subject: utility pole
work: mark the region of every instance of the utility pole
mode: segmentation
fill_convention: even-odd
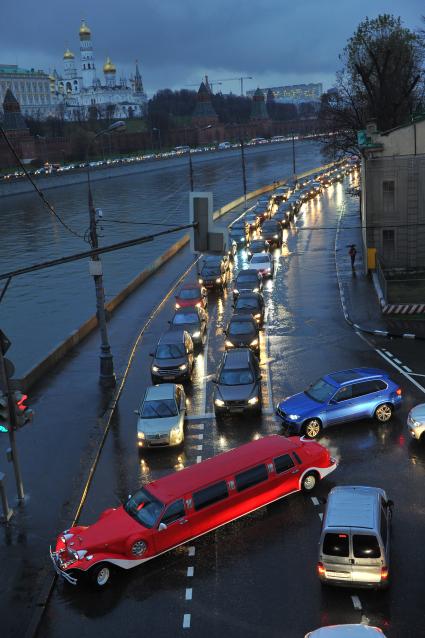
[[[188,151],[189,169],[190,191],[193,192],[194,190],[194,180],[193,167],[191,154],[190,149],[190,147]]]
[[[242,137],[240,140],[241,152],[242,172],[243,182],[244,204],[244,209],[246,209],[247,205],[247,194],[246,173],[245,159],[244,150],[244,143]]]
[[[8,431],[11,453],[11,459],[13,463],[17,490],[18,500],[23,501],[25,497],[23,483],[15,437],[15,431],[17,427],[16,416],[13,394],[9,381],[4,355],[3,345],[0,338],[0,389],[2,389],[7,398],[9,417],[8,422],[9,424]]]
[[[293,176],[295,180],[296,178],[296,166],[295,147],[295,141],[294,132],[292,132],[292,151],[293,169]]]

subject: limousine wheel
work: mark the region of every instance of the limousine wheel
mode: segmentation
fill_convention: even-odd
[[[301,486],[303,491],[305,492],[309,492],[313,490],[316,486],[318,479],[317,474],[314,472],[310,472],[305,475],[302,480],[302,484]]]
[[[103,588],[109,583],[111,575],[111,570],[110,566],[105,563],[99,563],[90,569],[89,575],[94,585],[98,588]]]
[[[383,404],[379,406],[378,406],[375,411],[375,417],[378,421],[383,423],[388,421],[391,419],[393,412],[393,407],[389,404]]]
[[[304,428],[305,435],[309,438],[315,438],[320,434],[321,428],[321,423],[319,419],[315,418],[311,419],[305,423]]]

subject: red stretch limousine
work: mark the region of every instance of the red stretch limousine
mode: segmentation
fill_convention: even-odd
[[[271,435],[244,445],[149,483],[131,496],[125,505],[104,511],[97,522],[90,526],[76,526],[64,532],[57,538],[55,550],[51,556],[56,571],[74,586],[82,574],[87,573],[96,586],[102,587],[109,581],[112,567],[116,566],[126,569],[132,568],[173,548],[219,527],[298,490],[311,491],[318,481],[336,468],[337,463],[320,444],[295,437],[287,438],[277,435]]]

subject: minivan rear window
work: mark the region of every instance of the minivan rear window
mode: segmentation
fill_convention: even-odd
[[[349,539],[348,534],[328,533],[324,536],[323,547],[323,553],[330,556],[349,557]]]
[[[224,499],[228,496],[228,490],[226,481],[221,481],[214,484],[193,494],[193,498],[194,506],[195,510],[198,511],[208,506],[220,501]]]
[[[268,473],[265,465],[263,464],[257,466],[246,471],[240,473],[235,476],[236,486],[238,491],[242,491],[268,479]]]
[[[353,535],[353,549],[354,557],[359,558],[381,558],[381,553],[378,541],[375,535],[366,535],[360,534],[362,535]]]

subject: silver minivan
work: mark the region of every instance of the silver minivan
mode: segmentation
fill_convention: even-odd
[[[364,486],[337,486],[329,494],[326,510],[323,521],[319,545],[319,560],[317,568],[320,580],[324,583],[341,586],[366,587],[381,589],[389,585],[390,527],[393,503],[388,499],[384,489]]]

